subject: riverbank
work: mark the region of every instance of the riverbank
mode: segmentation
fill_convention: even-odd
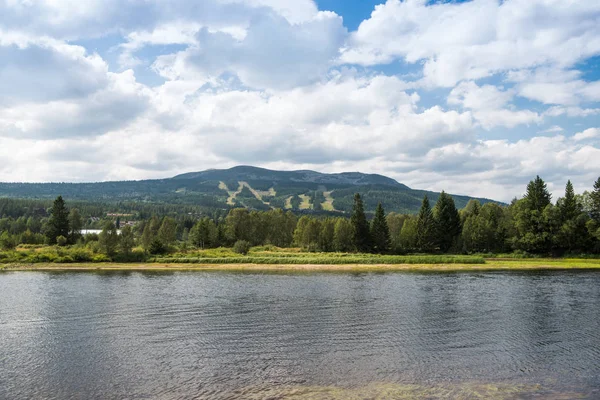
[[[477,264],[444,263],[432,264],[287,264],[220,263],[216,264],[192,263],[13,263],[0,265],[0,271],[238,271],[259,272],[288,271],[311,272],[370,272],[419,271],[428,272],[479,271],[559,270],[594,269],[600,270],[600,259],[506,259],[502,260],[494,259],[486,259],[485,263]]]

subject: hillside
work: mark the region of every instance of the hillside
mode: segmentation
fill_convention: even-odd
[[[0,197],[50,199],[60,195],[72,200],[115,202],[129,201],[153,203],[192,204],[217,209],[236,207],[245,207],[262,210],[273,208],[279,208],[307,212],[347,212],[351,210],[354,193],[359,192],[363,197],[366,210],[373,211],[378,202],[382,202],[386,210],[405,213],[414,213],[419,209],[423,196],[427,195],[434,203],[440,193],[412,189],[390,178],[381,175],[353,172],[328,174],[305,170],[299,171],[277,171],[247,166],[239,166],[229,169],[214,169],[183,174],[169,179],[86,183],[0,183]],[[467,196],[453,195],[458,208],[464,207],[471,198]],[[478,199],[483,203],[491,201],[487,199]]]

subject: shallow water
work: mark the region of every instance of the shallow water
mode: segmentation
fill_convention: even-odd
[[[58,273],[14,272],[0,273],[0,399],[88,399],[205,398],[209,399],[268,398],[352,399],[398,398],[600,398],[600,272],[550,272],[331,274],[256,274],[197,272],[161,273]]]

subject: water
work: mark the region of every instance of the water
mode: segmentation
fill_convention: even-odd
[[[0,273],[0,399],[169,399],[308,398],[312,399],[431,398],[600,398],[600,272],[554,272],[527,273],[251,274],[219,273],[48,273],[22,272]]]

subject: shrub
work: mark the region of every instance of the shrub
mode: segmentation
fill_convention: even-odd
[[[233,247],[233,251],[238,254],[247,255],[250,250],[251,246],[250,243],[244,240],[240,240],[236,241]]]
[[[67,243],[67,238],[61,235],[57,237],[56,240],[57,245],[62,247],[66,245]]]
[[[159,254],[164,254],[168,252],[168,248],[163,243],[160,239],[156,238],[151,242],[148,250],[150,254],[156,255]]]

